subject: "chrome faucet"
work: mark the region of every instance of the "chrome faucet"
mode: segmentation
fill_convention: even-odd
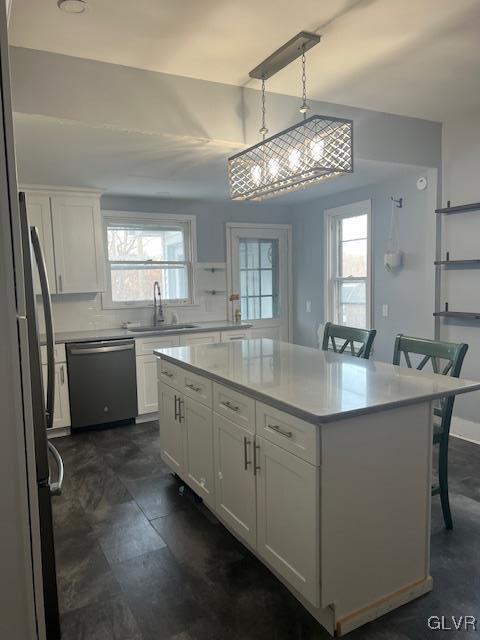
[[[160,323],[164,322],[164,318],[163,309],[161,298],[161,292],[159,282],[155,280],[153,288],[153,304],[154,308],[153,317],[153,325],[156,326]],[[156,298],[158,293],[158,299]]]

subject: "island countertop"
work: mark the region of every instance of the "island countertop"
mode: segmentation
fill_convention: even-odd
[[[223,343],[155,349],[154,353],[161,358],[218,382],[305,420],[318,424],[348,417],[468,392],[480,389],[480,382],[454,378],[371,360],[367,360],[268,339],[262,338]]]

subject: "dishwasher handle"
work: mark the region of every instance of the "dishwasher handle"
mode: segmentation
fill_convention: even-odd
[[[135,346],[133,342],[128,344],[114,345],[104,345],[94,346],[86,348],[82,348],[74,347],[70,348],[70,355],[83,355],[103,353],[133,350]]]

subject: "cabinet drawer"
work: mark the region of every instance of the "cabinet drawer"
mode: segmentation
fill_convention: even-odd
[[[158,381],[167,384],[175,389],[181,390],[182,386],[182,375],[183,371],[175,365],[165,360],[160,358],[158,359],[157,372]]]
[[[202,344],[209,344],[211,343],[220,342],[220,332],[201,332],[203,333],[188,334],[180,336],[180,345],[184,346]]]
[[[262,403],[256,402],[256,430],[257,434],[286,450],[291,452],[306,461],[316,466],[320,466],[319,427],[278,410]]]
[[[212,382],[204,377],[188,371],[182,370],[180,379],[182,385],[180,391],[186,395],[210,407],[212,406]]]
[[[66,362],[65,344],[56,344],[54,348],[54,357],[56,363],[61,363]],[[41,356],[42,364],[47,364],[47,348],[44,344],[41,347]]]
[[[244,427],[251,433],[255,433],[255,401],[246,396],[220,384],[214,383],[213,388],[213,407],[215,412],[226,417],[237,424]]]
[[[250,333],[248,329],[244,330],[226,331],[221,333],[221,341],[224,342],[229,341],[233,341],[247,339],[250,337]]]
[[[179,346],[179,336],[155,336],[157,337],[141,338],[135,339],[136,356],[145,355],[152,355],[155,348],[166,348]]]

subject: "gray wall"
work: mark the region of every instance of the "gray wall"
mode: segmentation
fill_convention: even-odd
[[[399,332],[428,337],[433,337],[434,227],[434,212],[436,193],[435,171],[405,173],[382,183],[342,193],[295,208],[292,212],[294,243],[294,342],[308,346],[316,346],[316,333],[319,322],[324,322],[324,210],[368,199],[372,199],[373,325],[378,331],[376,340],[374,358],[385,361],[391,361],[394,337]],[[399,247],[405,252],[403,269],[393,274],[386,271],[383,264],[383,257],[387,244],[389,232],[392,196],[404,198],[404,207],[398,213]],[[429,187],[423,193],[416,189],[416,178],[421,175],[428,176]],[[387,318],[382,317],[382,304],[389,304],[389,314]],[[306,313],[306,300],[312,301],[312,313]]]
[[[226,261],[226,241],[225,222],[240,222],[274,224],[281,224],[290,223],[290,209],[286,206],[279,206],[274,203],[214,202],[116,196],[103,196],[101,200],[101,209],[165,213],[192,214],[196,216],[197,224],[197,257],[200,262]]]
[[[480,174],[480,113],[476,112],[467,117],[445,122],[443,130],[443,204],[451,199],[452,205],[479,202],[480,198],[479,178]],[[442,253],[449,249],[451,258],[480,258],[480,211],[466,214],[451,216],[442,216],[443,230]],[[451,310],[470,311],[478,311],[480,307],[480,279],[478,270],[451,270],[442,273],[442,288],[441,303],[448,301]],[[465,342],[469,344],[469,350],[465,359],[462,376],[472,379],[480,379],[480,326],[478,322],[457,322],[449,320],[441,322],[440,338],[455,342]],[[480,393],[476,392],[457,398],[455,405],[455,414],[460,417],[480,424]],[[470,433],[462,433],[462,425],[451,427],[454,433],[471,437],[480,442],[480,425]]]

